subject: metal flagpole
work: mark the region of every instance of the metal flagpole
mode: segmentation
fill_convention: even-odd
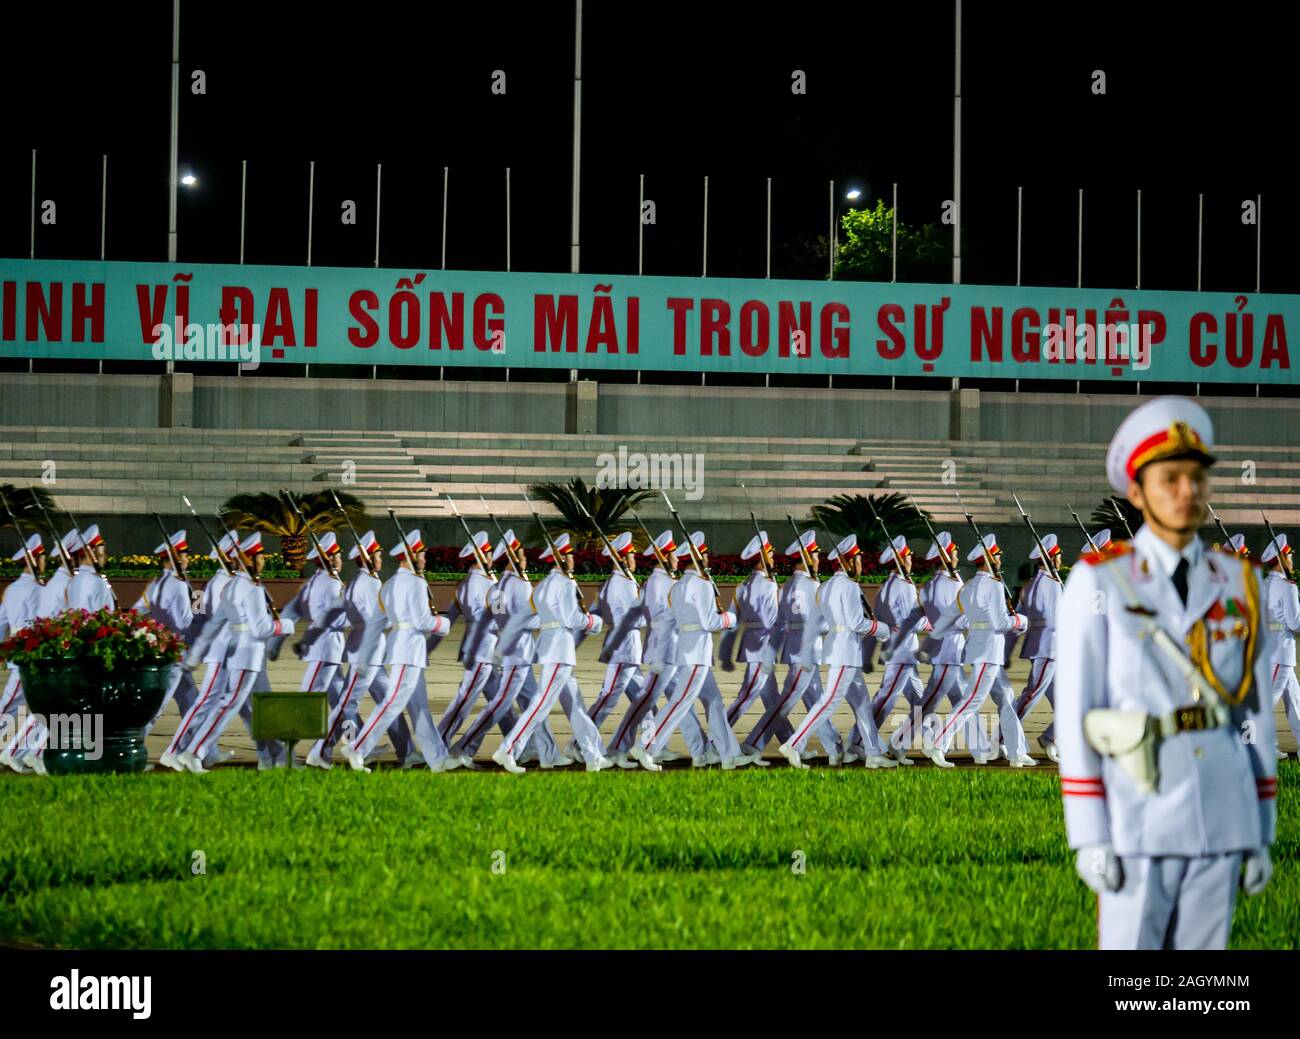
[[[306,265],[311,267],[314,193],[314,159],[309,163],[309,196],[308,219],[307,250],[307,258]]]
[[[506,167],[506,203],[505,207],[506,219],[506,271],[511,272],[511,220],[510,203],[511,199],[510,184],[510,168]]]
[[[240,243],[239,264],[244,264],[246,193],[246,174],[247,160],[241,160],[241,195],[240,218]]]
[[[833,178],[829,183],[829,217],[828,240],[829,268],[828,275],[829,279],[833,280],[836,238],[835,231],[835,189]]]
[[[1257,269],[1255,290],[1257,294],[1261,291],[1261,244],[1262,222],[1262,193],[1257,198],[1256,220],[1257,236],[1256,263]]]
[[[374,266],[376,269],[379,265],[380,219],[381,183],[382,164],[380,162],[377,166],[376,199],[376,225]]]
[[[771,275],[771,219],[772,177],[767,177],[767,210],[766,233],[766,277],[770,279]]]
[[[955,0],[955,19],[954,28],[955,36],[954,59],[954,185],[953,202],[954,206],[953,243],[953,284],[961,284],[960,224],[961,216],[961,17],[962,6],[961,0]]]
[[[704,175],[704,182],[703,207],[703,247],[702,276],[707,276],[707,256],[708,234],[708,176]]]
[[[106,189],[107,167],[107,155],[104,154],[102,164],[101,197],[101,261],[106,260]]]
[[[31,166],[31,218],[30,259],[34,259],[35,247],[36,205],[36,149],[32,149]]]
[[[177,259],[177,217],[178,161],[179,99],[179,34],[180,0],[173,0],[173,39],[171,77],[171,119],[170,142],[169,199],[168,263],[174,263]],[[168,372],[173,370],[173,363],[168,361]]]
[[[1142,228],[1141,217],[1141,189],[1137,189],[1137,263],[1136,288],[1140,290],[1141,284],[1141,232]]]
[[[896,282],[897,262],[897,182],[892,184],[891,244],[891,283]]]
[[[571,252],[571,273],[578,273],[580,248],[579,238],[580,212],[579,194],[581,154],[581,55],[582,33],[582,0],[575,0],[575,35],[573,146],[572,179]]]
[[[441,269],[446,270],[446,251],[448,187],[449,167],[444,166],[444,173],[443,198],[443,214],[441,234]]]
[[[1021,286],[1022,274],[1022,243],[1023,185],[1017,188],[1017,219],[1016,282],[1017,287]]]
[[[1197,248],[1197,292],[1201,291],[1202,277],[1202,243],[1203,221],[1203,194],[1198,194],[1198,225]]]
[[[643,232],[644,224],[643,220],[644,200],[644,174],[639,174],[639,181],[638,231],[638,275],[643,274]]]
[[[1083,188],[1078,189],[1078,216],[1077,239],[1077,287],[1082,288],[1082,265],[1083,243]]]

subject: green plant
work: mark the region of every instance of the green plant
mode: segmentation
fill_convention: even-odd
[[[842,216],[840,227],[840,240],[836,249],[835,278],[839,280],[889,281],[893,273],[893,236],[895,213],[881,198],[873,209],[852,210]],[[932,223],[915,228],[899,220],[897,227],[898,280],[933,282],[949,281],[951,273],[951,246],[945,232]]]
[[[180,659],[183,644],[179,636],[165,626],[132,610],[118,611],[103,609],[93,613],[83,609],[70,609],[51,617],[39,618],[31,625],[15,633],[0,646],[0,658],[20,668],[38,661],[75,659],[98,662],[106,671],[112,671],[120,664],[175,662]]]
[[[302,495],[295,495],[294,499],[306,520],[305,525],[282,495],[264,492],[235,495],[222,504],[220,511],[223,519],[232,530],[247,529],[277,536],[281,543],[286,567],[301,573],[310,544],[308,531],[318,536],[327,532],[347,529],[347,523],[334,504],[334,494],[338,498],[354,527],[362,531],[370,525],[363,503],[352,494],[327,488]]]
[[[568,533],[575,551],[603,548],[603,544],[597,531],[597,527],[611,539],[625,531],[632,531],[634,544],[639,548],[645,547],[645,540],[637,524],[624,519],[625,514],[655,493],[649,490],[631,490],[623,488],[588,488],[582,478],[576,477],[567,484],[537,483],[529,487],[529,494],[553,505],[561,515],[558,521],[548,521],[546,525],[553,537],[562,532]],[[534,525],[529,534],[529,541],[543,541],[541,526]],[[584,506],[594,522],[583,510]]]
[[[0,486],[0,492],[22,530],[41,533],[44,541],[49,538],[49,532],[44,522],[41,509],[52,516],[59,511],[51,494],[41,488],[31,487],[19,488],[12,484],[7,483]],[[0,523],[9,533],[13,534],[13,526],[8,513],[0,506]]]
[[[894,537],[901,535],[909,539],[929,537],[924,518],[903,494],[895,493],[881,495],[837,495],[811,510],[814,521],[839,539],[851,533],[857,535],[859,545],[864,551],[873,552],[887,541],[882,525]],[[872,514],[873,507],[881,522]]]
[[[1089,520],[1099,526],[1110,527],[1112,539],[1119,540],[1128,539],[1130,527],[1135,533],[1143,522],[1142,513],[1126,499],[1108,497],[1094,509]]]

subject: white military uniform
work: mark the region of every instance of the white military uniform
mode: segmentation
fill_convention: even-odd
[[[780,698],[774,672],[777,654],[775,642],[779,615],[779,587],[761,563],[760,552],[772,550],[765,531],[761,531],[747,545],[741,554],[742,560],[760,558],[759,564],[736,590],[732,606],[738,620],[737,626],[724,632],[719,641],[719,657],[724,671],[734,671],[733,656],[745,666],[738,694],[727,712],[728,724],[734,728],[755,698],[759,698],[767,710]],[[789,731],[782,731],[780,743],[789,738]]]
[[[451,757],[430,713],[424,673],[428,663],[431,639],[443,638],[450,629],[450,620],[433,613],[430,607],[428,582],[408,566],[403,566],[381,587],[379,605],[387,620],[384,662],[388,672],[388,690],[383,699],[364,721],[356,738],[340,744],[341,751],[354,769],[358,769],[402,711],[406,710],[410,721],[411,737],[429,769],[439,772],[460,763]],[[407,543],[413,553],[424,547],[419,530],[406,532],[406,540],[390,549],[390,555],[405,559]],[[369,632],[359,652],[360,659],[371,659],[368,653],[371,638],[378,639],[377,627],[372,636]]]
[[[1005,673],[1005,635],[1025,632],[1028,622],[1023,614],[1008,612],[1006,585],[982,568],[957,592],[957,603],[969,621],[964,656],[972,669],[969,693],[940,729],[933,748],[945,755],[959,730],[977,715],[983,703],[991,694],[998,709],[998,714],[1010,761],[1017,766],[1035,764],[1028,754],[1024,734],[1015,710],[1015,696]],[[984,560],[985,549],[994,556],[998,551],[995,534],[984,534],[983,549],[978,543],[968,554],[968,561]]]
[[[885,724],[899,695],[903,695],[913,712],[921,708],[924,700],[924,687],[919,677],[917,653],[919,649],[918,630],[928,632],[931,626],[925,611],[918,588],[912,580],[904,578],[896,566],[877,596],[875,608],[876,618],[884,625],[888,625],[890,633],[882,659],[888,657],[880,686],[872,703],[875,735],[860,743],[868,755],[879,756],[886,752],[878,730]],[[905,536],[899,535],[880,554],[881,565],[890,565],[896,556],[903,557],[911,554]],[[859,725],[858,739],[850,743],[855,748],[861,738]]]
[[[794,734],[787,718],[795,703],[801,699],[811,712],[821,700],[824,692],[820,674],[825,623],[818,608],[816,594],[821,584],[803,568],[800,543],[808,553],[818,551],[814,531],[806,531],[785,550],[785,555],[799,559],[798,569],[784,582],[779,596],[776,644],[780,646],[780,661],[788,666],[780,695],[768,708],[742,745],[746,752],[762,751],[774,736],[781,746]],[[842,746],[841,738],[831,719],[823,713],[813,731],[833,761],[838,762]]]
[[[1268,694],[1271,665],[1264,650],[1265,581],[1250,561],[1204,548],[1198,537],[1177,550],[1144,524],[1130,543],[1083,558],[1070,572],[1061,605],[1056,704],[1061,779],[1069,846],[1079,850],[1078,871],[1099,894],[1099,944],[1104,948],[1226,948],[1245,856],[1245,888],[1252,894],[1267,884],[1276,822],[1276,768],[1273,717]],[[1107,477],[1116,491],[1124,490],[1146,464],[1174,458],[1210,458],[1214,429],[1204,409],[1187,398],[1161,397],[1136,408],[1117,430],[1107,457]],[[1140,748],[1154,746],[1154,758],[1142,758]],[[1131,746],[1139,752],[1127,757],[1114,756]],[[1152,724],[1161,735],[1158,744],[1150,739]]]
[[[541,665],[540,694],[518,720],[492,758],[511,771],[520,771],[516,759],[541,721],[547,717],[558,700],[569,719],[576,744],[589,770],[597,770],[612,764],[604,757],[599,731],[585,711],[573,672],[576,661],[576,638],[601,632],[602,622],[598,613],[584,613],[580,607],[576,582],[557,565],[538,583],[531,596],[532,612],[519,611],[510,617],[500,637],[509,645],[524,630],[537,630],[537,659]],[[554,543],[557,551],[568,550],[568,535],[560,534]],[[544,561],[554,559],[549,550],[541,556]]]
[[[26,569],[6,588],[0,604],[0,642],[29,626],[37,617],[37,610],[43,587],[30,570]],[[11,717],[17,718],[25,702],[20,671],[14,663],[7,662],[8,677],[0,698],[0,719]],[[11,757],[20,753],[18,735],[2,749],[4,753],[3,763],[17,771],[26,771],[20,757]],[[35,557],[44,552],[40,534],[32,534],[25,543],[25,550],[21,548],[10,558],[14,561],[26,561],[28,551]],[[28,751],[24,747],[21,752],[24,757]]]
[[[459,553],[460,558],[475,558],[465,577],[460,583],[452,604],[445,616],[453,627],[458,618],[464,618],[466,628],[456,657],[465,669],[456,693],[438,723],[439,734],[447,745],[454,743],[461,726],[470,719],[473,704],[482,692],[490,701],[497,691],[498,675],[493,663],[497,640],[497,618],[491,608],[490,597],[495,589],[495,583],[478,563],[474,547],[467,543]],[[493,556],[493,548],[486,533],[481,531],[473,535],[479,550],[486,557]]]
[[[606,665],[606,672],[601,691],[588,713],[598,728],[625,694],[629,701],[629,709],[634,708],[640,692],[639,668],[643,660],[641,630],[635,626],[626,627],[622,625],[623,616],[635,608],[640,591],[636,580],[616,568],[602,585],[596,598],[595,607],[603,622],[605,638],[599,657]],[[635,553],[630,532],[623,532],[612,541],[614,550],[623,556]],[[609,557],[608,549],[602,548],[602,555]]]
[[[1054,682],[1056,670],[1056,624],[1063,584],[1041,567],[1021,592],[1017,610],[1027,618],[1028,626],[1020,651],[1021,658],[1032,662],[1029,677],[1015,707],[1016,713],[1022,724],[1039,700],[1045,696],[1050,704],[1054,704]],[[1038,739],[1039,745],[1053,757],[1055,753],[1055,719]],[[1060,551],[1055,533],[1048,533],[1042,536],[1043,547],[1055,563],[1059,561]],[[1029,554],[1032,560],[1040,559],[1039,548],[1036,544]]]
[[[508,646],[501,637],[511,616],[520,612],[531,614],[532,583],[507,565],[488,599],[496,620],[498,635],[493,662],[499,672],[495,692],[458,742],[452,748],[452,753],[474,759],[493,723],[500,727],[503,737],[507,737],[518,721],[518,710],[527,710],[538,693],[532,665],[536,659],[536,641],[528,629],[522,629]],[[572,759],[558,754],[548,716],[533,731],[520,761],[537,760],[545,768],[572,763]],[[513,531],[508,529],[493,554],[494,562],[509,551],[518,550],[520,544]]]
[[[1294,579],[1289,579],[1280,571],[1274,570],[1269,572],[1266,583],[1268,631],[1272,647],[1270,658],[1272,666],[1271,675],[1272,702],[1275,707],[1279,700],[1283,700],[1288,721],[1293,737],[1300,743],[1300,684],[1297,680],[1295,668],[1296,662],[1295,636],[1300,633],[1300,599]],[[1289,562],[1292,558],[1292,552],[1285,534],[1279,532],[1276,539],[1283,555]],[[1277,559],[1278,549],[1271,541],[1261,556],[1261,562],[1267,564]]]
[[[341,579],[333,575],[313,547],[307,558],[316,560],[317,568],[302,589],[299,608],[296,612],[281,611],[282,618],[306,621],[306,628],[301,641],[305,666],[300,685],[300,691],[327,691],[331,708],[337,704],[343,689],[341,669],[344,660],[347,637],[348,613],[344,599],[345,586]],[[335,533],[328,532],[316,540],[323,551],[334,560],[341,552]]]
[[[146,587],[133,607],[137,612],[144,613],[170,629],[187,643],[193,636],[195,620],[189,583],[169,567],[165,567]],[[174,698],[181,716],[185,715],[197,700],[198,694],[190,671],[178,663],[172,666],[167,690],[157,712],[144,731],[146,735],[150,732],[169,702]],[[183,530],[168,536],[173,552],[189,551]],[[165,542],[155,549],[154,554],[165,560],[171,559]]]
[[[626,755],[640,736],[645,735],[659,695],[666,696],[673,684],[678,634],[668,600],[676,580],[657,562],[640,589],[636,602],[623,616],[620,627],[644,628],[649,631],[645,642],[639,696],[624,716],[607,746],[607,753],[624,767],[619,755]],[[704,731],[693,713],[687,712],[681,718],[678,726],[695,765],[704,766],[712,760]],[[672,558],[677,550],[671,530],[664,530],[655,540],[655,545],[665,558]],[[643,557],[655,555],[655,547],[647,547],[642,553]],[[660,755],[663,760],[669,760],[677,755],[666,752]]]

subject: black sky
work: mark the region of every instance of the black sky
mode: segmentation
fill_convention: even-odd
[[[504,269],[504,170],[513,169],[513,269],[567,271],[570,212],[573,4],[326,7],[184,0],[180,160],[201,182],[180,196],[180,258],[197,262],[238,261],[240,160],[248,159],[247,262],[301,264],[306,256],[308,161],[316,160],[314,264],[368,266],[373,262],[375,165],[383,163],[381,265],[400,269],[438,266],[443,166],[450,166],[449,267]],[[1300,266],[1290,256],[1300,220],[1285,197],[1293,178],[1296,14],[1265,3],[1209,10],[1118,3],[981,5],[967,2],[964,14],[964,282],[1014,282],[1016,185],[1024,185],[1024,283],[1073,285],[1077,188],[1085,188],[1084,284],[1127,288],[1135,277],[1135,188],[1143,188],[1143,286],[1195,288],[1197,192],[1205,192],[1204,288],[1237,292],[1255,286],[1255,230],[1241,225],[1241,200],[1263,193],[1263,290],[1300,292]],[[589,2],[584,14],[582,264],[584,271],[635,272],[638,173],[657,206],[658,224],[646,229],[646,274],[700,274],[702,177],[710,175],[709,275],[761,278],[764,272],[764,178],[774,179],[774,245],[826,231],[828,179],[862,185],[873,200],[899,182],[901,220],[934,222],[952,190],[953,7],[947,3],[873,7],[813,2],[785,5],[662,3],[640,6]],[[171,3],[152,0],[124,5],[35,5],[5,10],[9,60],[0,69],[6,117],[0,140],[0,257],[28,255],[31,148],[38,151],[37,198],[56,200],[58,223],[37,228],[37,256],[94,258],[99,255],[100,156],[108,153],[108,258],[162,261],[166,249]],[[339,223],[343,199],[358,203],[357,225]],[[794,69],[807,72],[807,96],[790,94]],[[194,69],[206,72],[206,96],[189,93]],[[489,92],[495,69],[506,72],[506,96]],[[1095,69],[1106,72],[1106,95],[1090,91]]]

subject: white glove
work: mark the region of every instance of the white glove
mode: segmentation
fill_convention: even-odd
[[[1078,850],[1076,861],[1076,871],[1086,884],[1093,890],[1099,894],[1118,891],[1123,882],[1123,869],[1110,843],[1083,846]]]
[[[493,666],[499,668],[503,666],[503,657],[502,653],[498,651],[493,653],[491,657],[491,662]]]
[[[931,659],[930,654],[923,650],[918,650],[915,655],[919,663],[929,664]]]
[[[1264,846],[1246,854],[1242,877],[1242,888],[1248,896],[1253,896],[1262,892],[1269,882],[1273,872],[1273,868],[1268,847]]]

